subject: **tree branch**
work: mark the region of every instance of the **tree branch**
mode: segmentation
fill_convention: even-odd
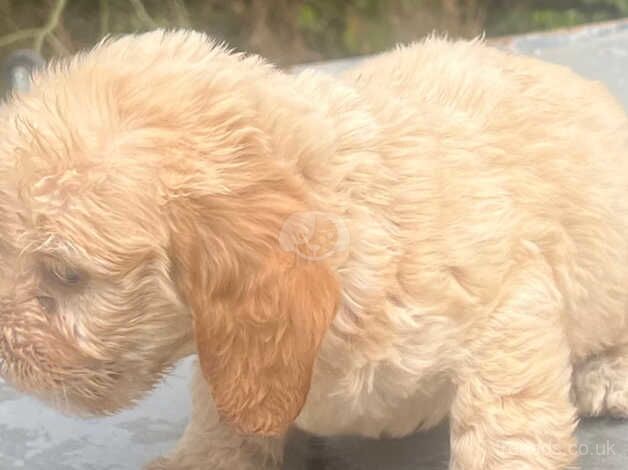
[[[62,56],[69,55],[70,53],[69,49],[65,46],[61,40],[54,34],[50,34],[48,37],[48,41],[49,41],[51,46],[55,51],[58,55]]]
[[[100,33],[101,37],[105,37],[109,32],[110,13],[109,4],[109,0],[99,0],[100,20]]]
[[[39,30],[35,37],[33,48],[40,54],[43,45],[48,35],[52,33],[59,25],[64,10],[67,4],[67,0],[57,0],[46,24]]]
[[[156,28],[159,26],[148,13],[144,5],[141,0],[129,0],[135,11],[137,17],[141,21],[147,26],[151,28]]]
[[[23,40],[30,39],[34,37],[39,33],[40,29],[38,27],[33,29],[26,29],[14,32],[0,37],[0,47],[4,47]]]

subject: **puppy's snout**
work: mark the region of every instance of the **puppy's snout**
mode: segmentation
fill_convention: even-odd
[[[28,278],[24,275],[17,275],[13,276],[0,276],[0,311],[8,312],[12,312],[19,308],[40,299],[36,295],[37,291],[32,279]],[[45,301],[39,303],[43,309]]]

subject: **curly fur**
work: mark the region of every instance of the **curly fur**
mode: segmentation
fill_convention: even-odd
[[[628,272],[627,123],[625,113],[601,85],[588,82],[564,68],[494,50],[477,41],[455,42],[434,38],[381,55],[338,79],[309,71],[291,77],[257,58],[234,53],[198,33],[155,32],[105,41],[91,51],[51,67],[36,77],[31,93],[15,96],[0,112],[0,363],[2,374],[18,388],[70,410],[93,414],[112,413],[142,397],[179,358],[197,353],[200,367],[193,384],[194,412],[186,433],[171,454],[148,465],[152,469],[271,469],[280,466],[282,437],[292,423],[314,433],[400,436],[435,425],[449,415],[452,427],[452,469],[563,469],[576,458],[573,434],[577,414],[624,416],[628,407]]]

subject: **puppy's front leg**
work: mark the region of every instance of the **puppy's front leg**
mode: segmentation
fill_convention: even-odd
[[[279,470],[283,455],[283,438],[267,438],[244,436],[238,433],[221,421],[216,410],[207,384],[197,364],[192,383],[192,414],[185,432],[175,448],[171,453],[148,464],[144,470]]]
[[[564,310],[550,270],[538,254],[534,254],[510,276],[503,290],[503,295],[469,340],[469,355],[460,378],[459,388],[451,411],[452,453],[450,470],[556,470],[568,467],[575,459],[576,448],[573,433],[576,421],[576,411],[569,398],[571,366],[562,318]]]

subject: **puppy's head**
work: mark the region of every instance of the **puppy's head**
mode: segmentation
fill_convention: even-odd
[[[252,83],[272,72],[256,60],[233,56],[196,34],[156,33],[114,41],[36,78],[33,91],[12,101],[0,111],[0,373],[18,388],[64,407],[88,413],[110,413],[128,405],[152,387],[175,361],[195,350],[221,416],[246,433],[273,434],[284,431],[304,404],[319,343],[333,316],[338,296],[337,284],[326,265],[280,249],[279,236],[283,224],[293,213],[310,209],[299,187],[274,159],[267,136],[256,123],[260,118]]]

